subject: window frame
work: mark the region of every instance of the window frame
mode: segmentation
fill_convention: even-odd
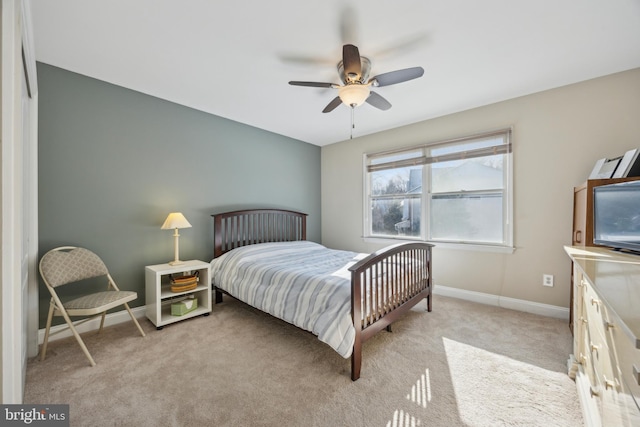
[[[502,252],[513,252],[513,204],[514,200],[513,183],[513,154],[512,127],[451,139],[431,142],[398,149],[363,154],[363,238],[368,242],[411,241],[426,241],[442,247]],[[504,154],[503,175],[503,189],[483,189],[477,191],[484,193],[494,191],[502,196],[502,242],[472,241],[449,239],[430,239],[431,233],[430,213],[432,200],[435,196],[432,192],[432,172],[431,163],[476,157],[484,157],[497,154]],[[417,165],[422,166],[422,191],[419,197],[421,201],[420,228],[420,236],[374,234],[372,228],[372,204],[376,197],[372,195],[371,172]],[[438,147],[452,146],[494,138],[502,138],[503,143],[485,148],[436,157],[429,156],[431,150]],[[409,153],[421,151],[421,156],[397,161],[376,163],[376,159]],[[450,194],[463,194],[464,192],[454,192]]]

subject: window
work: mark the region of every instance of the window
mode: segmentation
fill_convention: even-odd
[[[512,224],[511,155],[510,129],[389,152],[365,155],[365,237],[424,240],[428,241],[512,247]]]

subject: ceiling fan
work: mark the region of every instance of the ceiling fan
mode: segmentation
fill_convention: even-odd
[[[423,76],[425,70],[421,67],[414,67],[388,72],[369,78],[371,62],[367,57],[360,56],[358,48],[351,44],[344,44],[343,49],[343,59],[337,65],[338,73],[343,84],[301,81],[290,81],[289,85],[338,89],[338,95],[324,108],[323,113],[331,112],[342,103],[353,108],[361,105],[365,102],[381,110],[388,110],[392,106],[386,99],[370,89],[372,87],[382,87],[404,82]]]

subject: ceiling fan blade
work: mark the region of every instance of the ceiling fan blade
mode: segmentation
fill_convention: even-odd
[[[361,76],[361,61],[359,51],[357,47],[348,43],[343,46],[343,64],[345,77],[349,80],[354,81],[359,80]]]
[[[357,44],[358,26],[357,20],[357,16],[356,12],[352,6],[345,6],[341,11],[340,16],[340,20],[339,24],[340,28],[340,33],[342,44]]]
[[[304,66],[329,67],[335,66],[335,62],[334,58],[324,58],[316,56],[302,55],[295,54],[289,53],[285,53],[277,55],[279,60],[286,63]]]
[[[399,55],[410,52],[417,49],[429,41],[429,34],[425,32],[414,34],[414,35],[398,39],[392,44],[386,46],[375,51],[372,56],[379,60],[380,58],[391,57],[396,57]]]
[[[316,82],[300,81],[290,81],[289,84],[291,85],[300,86],[313,87],[328,88],[332,88],[339,87],[339,85],[331,83]]]
[[[421,77],[424,73],[424,69],[421,67],[413,67],[411,68],[403,69],[381,74],[373,77],[369,79],[369,83],[373,83],[374,86],[386,86],[395,84],[407,81]]]
[[[384,98],[375,92],[371,91],[369,96],[366,100],[366,102],[375,107],[381,110],[385,111],[391,108],[392,105]]]
[[[325,113],[331,112],[332,111],[338,106],[342,103],[342,101],[339,96],[337,96],[326,106],[322,112]]]

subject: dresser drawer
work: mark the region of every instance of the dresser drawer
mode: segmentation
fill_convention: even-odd
[[[640,405],[640,350],[638,346],[637,338],[632,337],[630,333],[624,331],[620,320],[614,312],[607,310],[605,305],[607,321],[606,326],[606,337],[609,348],[614,349],[613,354],[615,362],[619,371],[624,391],[632,395],[636,402]]]
[[[594,368],[611,380],[612,372],[610,357],[611,358],[609,347],[605,335],[606,323],[606,311],[603,303],[590,285],[584,286],[584,308],[587,321],[587,328],[589,332],[589,340],[587,349],[593,361]]]
[[[574,266],[574,274],[573,305],[573,315],[574,319],[586,316],[584,312],[582,303],[584,300],[584,290],[586,283],[582,273],[578,268]]]
[[[598,330],[600,334],[604,337],[605,325],[605,316],[604,303],[596,293],[590,284],[586,284],[583,289],[585,315],[589,322],[589,328],[591,331]]]
[[[582,359],[588,355],[588,338],[584,338],[588,336],[588,319],[582,314],[574,318],[573,327],[573,338],[574,344],[573,353],[578,363],[582,364]],[[584,301],[580,300],[577,305],[581,308],[577,312],[584,313]]]
[[[591,348],[591,339],[589,330],[585,326],[580,345],[579,353],[575,355],[579,363],[582,367],[582,371],[587,377],[591,386],[591,395],[593,398],[595,392],[597,392],[597,388],[596,384],[597,378],[595,371]]]

